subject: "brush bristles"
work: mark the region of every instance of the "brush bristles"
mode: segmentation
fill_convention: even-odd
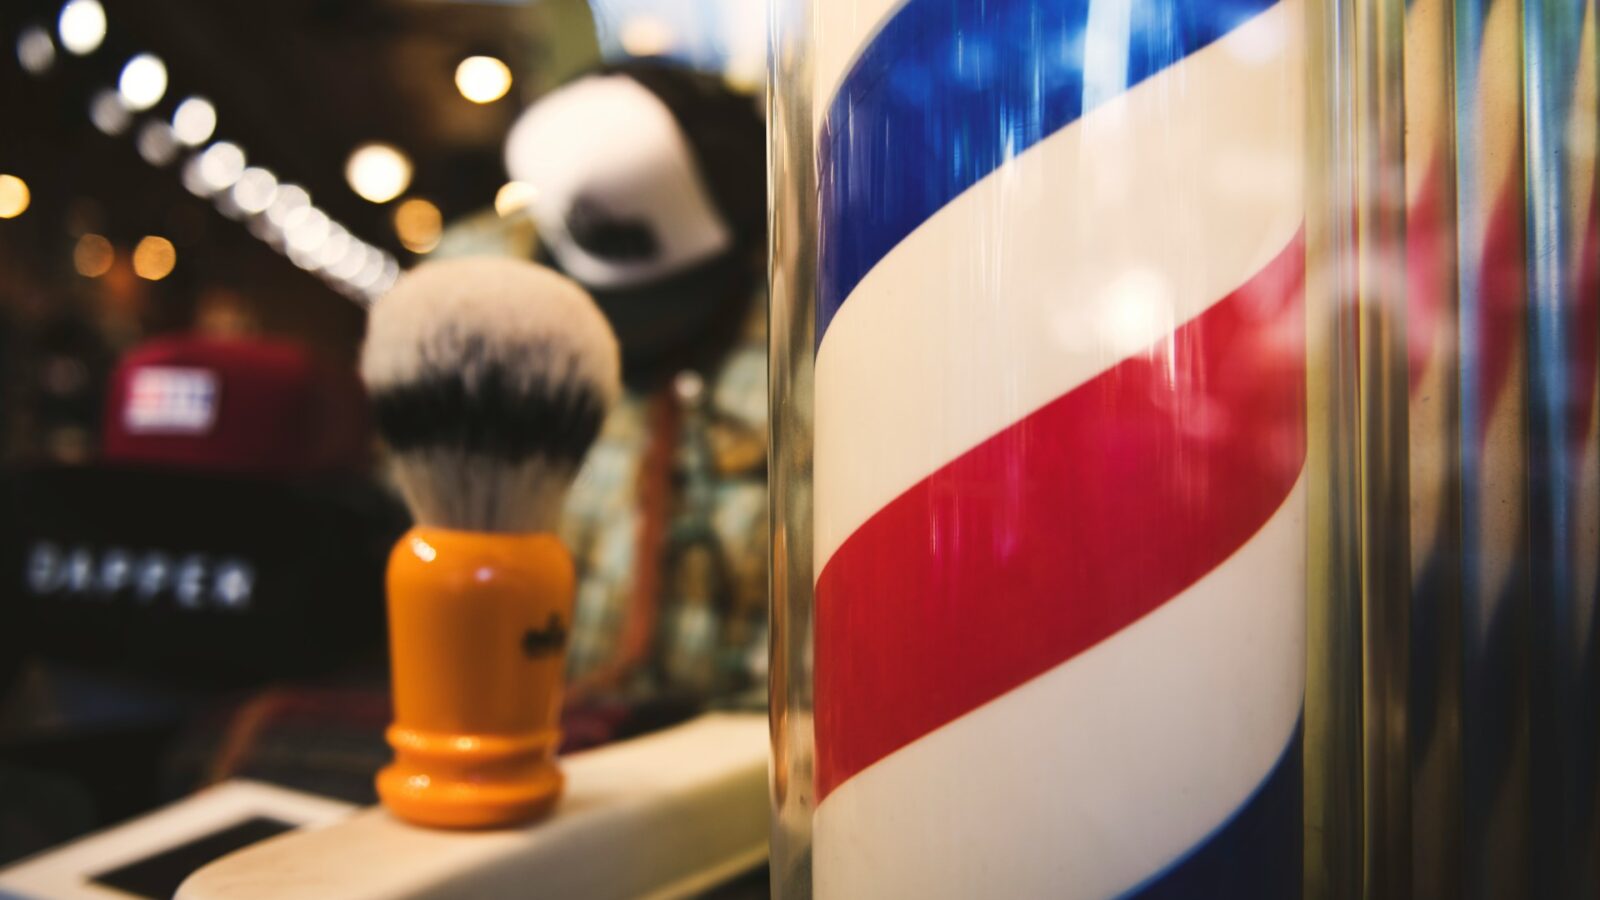
[[[539,458],[516,463],[488,460],[448,450],[427,450],[396,454],[392,469],[409,506],[422,524],[455,529],[499,533],[528,533],[555,530],[574,470],[571,466],[553,465]]]
[[[528,532],[554,529],[569,484],[620,390],[619,354],[614,335],[590,297],[572,281],[531,263],[488,258],[432,262],[407,273],[373,309],[362,364],[379,430],[394,454],[394,473],[419,523],[453,529],[498,532]]]

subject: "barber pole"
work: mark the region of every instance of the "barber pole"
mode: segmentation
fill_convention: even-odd
[[[1303,0],[1164,0],[1148,3],[817,0],[814,23],[820,226],[815,381],[816,752],[815,889],[818,898],[1293,896],[1300,886],[1300,729],[1305,661],[1305,323],[1303,305]]]
[[[1451,87],[1451,0],[1414,0],[1405,8],[1405,29],[1406,333],[1409,353],[1408,440],[1411,591],[1409,729],[1413,765],[1413,821],[1428,823],[1414,830],[1412,884],[1418,892],[1450,896],[1461,895],[1461,749],[1459,729],[1461,696],[1460,364],[1456,242],[1455,167]]]
[[[1516,0],[1455,4],[1454,33],[1459,257],[1461,502],[1462,528],[1462,750],[1465,884],[1471,897],[1522,896],[1528,889],[1526,652],[1517,635],[1526,628],[1529,598],[1527,463],[1527,350],[1524,162],[1522,137],[1521,4]]]

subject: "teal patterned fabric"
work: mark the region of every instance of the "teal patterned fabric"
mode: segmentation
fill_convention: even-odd
[[[764,315],[752,323],[723,364],[695,396],[674,392],[679,421],[664,506],[654,627],[648,657],[618,687],[630,695],[663,692],[712,700],[753,692],[764,684],[766,665],[766,570],[768,525],[766,511],[766,339]],[[574,626],[569,651],[569,683],[578,684],[603,669],[622,651],[636,580],[645,568],[638,556],[645,509],[641,503],[641,481],[652,438],[650,395],[628,394],[609,417],[569,496],[562,532],[577,561],[579,580]]]

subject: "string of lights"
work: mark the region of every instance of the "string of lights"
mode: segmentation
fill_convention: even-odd
[[[168,75],[164,60],[151,52],[133,54],[122,67],[116,86],[99,89],[91,97],[87,114],[96,128],[111,137],[133,133],[135,149],[143,160],[157,169],[177,165],[180,182],[195,196],[210,200],[223,216],[242,223],[251,234],[352,301],[365,305],[386,291],[400,274],[399,263],[391,254],[357,237],[313,203],[309,192],[260,165],[251,164],[243,147],[229,140],[215,140],[220,114],[210,99],[191,95],[178,104],[169,121],[152,113],[168,92]],[[58,61],[56,42],[71,56],[87,57],[102,47],[109,25],[99,0],[68,0],[59,13],[55,38],[38,25],[21,30],[15,52],[23,69],[36,77],[45,75]],[[345,173],[354,193],[379,205],[400,196],[411,183],[411,163],[400,150],[384,144],[365,144],[351,154]],[[152,234],[135,249],[135,270],[142,277],[164,277],[177,262],[172,242]],[[0,176],[0,216],[13,217],[27,208],[27,185],[14,176]],[[407,240],[408,249],[424,252]]]

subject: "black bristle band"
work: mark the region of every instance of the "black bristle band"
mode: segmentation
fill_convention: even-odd
[[[514,462],[535,458],[577,466],[595,440],[604,417],[605,404],[594,388],[582,381],[565,377],[558,381],[537,376],[513,381],[502,367],[490,365],[481,369],[469,385],[458,372],[438,372],[409,382],[372,390],[371,397],[377,426],[392,450],[398,453],[439,449]]]

